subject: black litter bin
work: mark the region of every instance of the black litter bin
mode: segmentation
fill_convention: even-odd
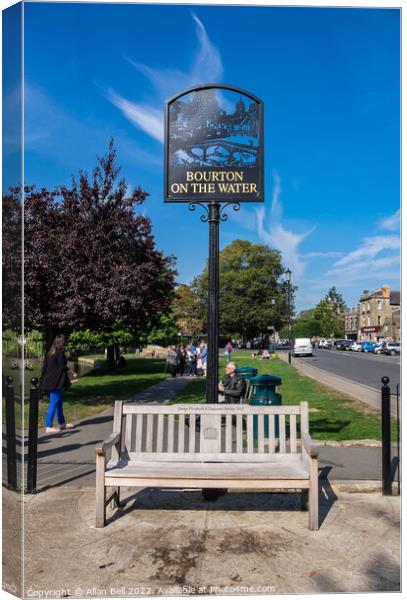
[[[257,406],[263,406],[272,405],[279,406],[282,402],[281,394],[276,392],[276,387],[282,384],[281,378],[270,375],[260,375],[251,379],[250,384],[254,387],[254,392],[250,400],[250,405]],[[256,441],[258,438],[258,416],[254,416],[253,421],[253,436]],[[269,428],[268,417],[264,415],[264,435],[267,439],[269,436]],[[279,429],[278,418],[276,415],[275,420],[275,437],[279,437]]]

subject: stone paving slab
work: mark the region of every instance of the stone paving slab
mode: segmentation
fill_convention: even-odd
[[[308,514],[300,510],[299,493],[229,493],[214,503],[207,503],[198,491],[178,490],[127,490],[133,496],[124,509],[108,510],[109,525],[101,529],[94,528],[94,489],[75,490],[67,486],[26,498],[26,593],[55,591],[54,597],[63,590],[73,597],[98,597],[197,594],[235,594],[399,591],[400,587],[400,498],[369,494],[337,492],[327,484],[320,491],[320,531],[308,531]],[[12,501],[8,492],[6,503]]]

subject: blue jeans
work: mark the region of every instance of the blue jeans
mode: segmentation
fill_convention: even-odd
[[[63,405],[62,390],[55,390],[50,392],[50,404],[47,412],[46,419],[46,427],[52,427],[55,414],[57,414],[57,418],[59,425],[64,425],[65,421],[63,410]]]

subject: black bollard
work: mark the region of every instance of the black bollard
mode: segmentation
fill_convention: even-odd
[[[38,415],[39,401],[38,378],[35,377],[31,379],[30,399],[29,412],[29,426],[28,449],[27,483],[27,492],[32,492],[36,489],[37,481],[37,452],[38,430]]]
[[[6,376],[5,381],[6,381],[5,400],[6,426],[7,458],[7,478],[8,484],[11,489],[16,490],[17,486],[17,473],[16,450],[15,411],[13,377],[11,376]]]
[[[390,406],[390,395],[389,378],[385,375],[381,380],[383,385],[381,389],[381,406],[382,428],[382,491],[383,495],[392,495],[391,462],[391,429]]]

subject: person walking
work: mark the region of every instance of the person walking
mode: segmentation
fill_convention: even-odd
[[[207,347],[204,343],[203,346],[201,350],[201,357],[203,373],[203,376],[206,377],[207,365]]]
[[[167,353],[167,363],[172,377],[176,377],[178,361],[177,356],[176,348],[175,346],[171,346]]]
[[[180,376],[183,376],[185,368],[186,360],[186,354],[184,346],[182,344],[178,347],[177,352],[177,366]]]
[[[72,423],[66,423],[63,408],[63,392],[71,385],[69,374],[71,373],[73,378],[77,379],[77,373],[70,370],[68,366],[64,349],[66,341],[64,335],[57,335],[45,357],[43,367],[41,379],[41,390],[45,393],[49,395],[50,402],[46,417],[46,433],[52,433],[75,427]],[[59,428],[53,427],[53,421],[56,413]]]
[[[188,370],[188,375],[191,376],[196,376],[197,374],[197,357],[196,348],[194,344],[193,343],[187,348]]]
[[[227,363],[230,362],[232,353],[232,345],[230,341],[228,341],[225,347],[225,354]]]

